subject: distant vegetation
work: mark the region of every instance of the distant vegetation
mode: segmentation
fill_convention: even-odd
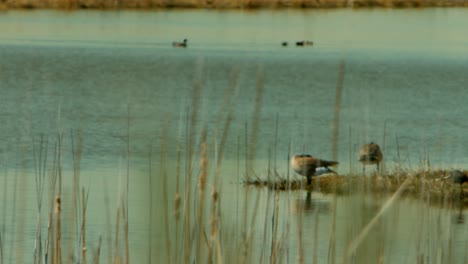
[[[45,0],[41,1],[33,0],[0,0],[0,10],[13,9],[46,9],[50,8],[55,9],[155,9],[178,8],[196,8],[219,9],[246,9],[269,8],[344,8],[348,7],[359,8],[375,7],[392,8],[436,7],[468,6],[468,0]]]

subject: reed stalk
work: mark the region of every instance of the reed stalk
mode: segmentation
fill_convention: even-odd
[[[37,211],[36,234],[34,250],[34,263],[42,263],[42,233],[41,229],[42,225],[41,217],[42,213],[42,207],[43,197],[45,186],[45,179],[46,173],[45,173],[47,161],[47,139],[44,139],[44,135],[41,135],[39,146],[39,153],[36,153],[36,148],[33,142],[33,149],[35,165],[35,177],[36,195]]]
[[[14,183],[12,190],[13,188],[12,198],[13,196],[12,207],[12,212],[11,219],[12,227],[16,232],[17,228],[16,216],[17,208],[17,194],[18,182],[19,174],[18,176],[19,157],[18,142],[16,142],[16,149],[15,164],[17,164],[15,168]],[[13,252],[9,255],[9,260],[10,264],[12,262]],[[16,254],[20,254],[17,251]]]
[[[167,181],[167,177],[166,160],[167,150],[168,124],[166,119],[163,131],[162,139],[160,149],[160,161],[161,165],[160,168],[160,172],[162,179],[162,188],[164,215],[165,236],[166,242],[166,247],[167,263],[172,263],[171,258],[171,245],[170,240],[169,217],[168,198],[167,187],[168,189]]]
[[[149,207],[148,226],[149,230],[148,241],[148,264],[152,263],[152,249],[153,245],[152,241],[153,231],[153,210],[152,179],[152,148],[153,148],[152,144],[152,140],[151,140],[149,145],[148,152],[148,185],[149,203]],[[167,215],[169,215],[167,211]]]
[[[129,203],[128,199],[129,195],[130,173],[130,157],[131,159],[130,150],[130,143],[131,138],[130,129],[130,119],[131,115],[130,110],[130,105],[128,102],[127,107],[127,155],[126,178],[126,184],[125,203],[123,206],[125,213],[123,214],[124,218],[124,232],[125,254],[125,264],[129,264],[130,260],[129,249],[129,227],[128,223],[129,215],[128,217]]]
[[[397,170],[396,174],[398,183],[400,182],[400,175],[401,165],[400,148],[398,135],[396,135],[396,139],[397,155]]]
[[[85,191],[83,187],[82,189],[81,197],[82,199],[82,206],[81,233],[81,242],[82,264],[86,264],[86,254],[87,250],[86,241],[86,211],[88,202],[89,192],[89,188],[85,195]]]
[[[297,263],[303,264],[305,262],[304,255],[304,251],[303,238],[302,234],[303,226],[302,220],[303,218],[302,213],[302,209],[300,208],[296,208],[299,213],[298,217],[297,218],[297,226],[298,232],[297,236],[298,242],[298,248],[297,257],[298,255]]]
[[[248,217],[247,213],[243,213],[242,226],[243,228],[242,232],[241,251],[242,249],[240,262],[246,262],[248,258],[248,251],[247,244],[248,238],[247,231]],[[245,135],[244,134],[245,142],[245,174],[248,178],[248,139],[247,126],[247,122],[246,122],[244,127],[244,131]],[[247,212],[249,196],[250,192],[248,187],[244,192],[244,208]]]
[[[121,258],[119,255],[119,236],[121,212],[121,207],[117,208],[116,217],[115,233],[114,248],[114,252],[113,263],[121,263]]]
[[[56,224],[56,228],[55,247],[55,251],[56,255],[55,256],[55,260],[57,264],[61,264],[62,262],[62,249],[61,228],[61,210],[62,212],[61,205],[61,200],[60,196],[56,196],[55,203]]]
[[[4,240],[5,242],[6,231],[7,215],[6,213],[2,213],[1,225],[0,234],[1,243],[0,246],[0,261],[1,263],[5,263],[5,249],[6,251]],[[3,178],[3,198],[2,196],[3,201],[2,205],[5,211],[7,210],[7,205],[10,203],[7,203],[7,197],[9,197],[9,189],[11,188],[8,188],[9,184],[8,185],[9,179],[8,170],[5,168],[4,174],[2,178]],[[2,160],[3,164],[8,164],[7,160],[5,156],[2,156]]]
[[[320,238],[318,236],[319,230],[318,230],[320,218],[319,217],[319,210],[320,209],[316,208],[314,214],[315,215],[314,220],[314,235],[313,239],[314,243],[313,250],[313,256],[312,263],[318,263],[318,247],[319,243],[320,243],[318,239]],[[307,195],[311,195],[309,191]]]
[[[276,238],[277,238],[278,228],[279,207],[279,197],[277,192],[274,192],[274,199],[273,206],[274,210],[272,216],[272,236],[270,250],[271,252],[270,263],[276,263],[278,258],[278,246]],[[275,135],[274,150],[273,167],[274,177],[276,181],[277,175],[277,164],[276,166],[277,158],[277,151],[278,137],[279,117],[279,113],[277,113],[275,123]]]
[[[382,148],[382,152],[385,153],[386,153],[386,133],[387,123],[387,119],[385,119],[384,122],[383,131]],[[380,172],[379,170],[379,175],[383,175],[385,172],[386,167],[386,163],[385,159],[383,159],[380,166],[379,165]]]
[[[49,197],[50,205],[47,238],[45,242],[46,244],[46,251],[44,255],[44,263],[48,263],[50,257],[50,263],[54,264],[58,262],[56,258],[57,256],[57,250],[55,241],[56,235],[54,234],[59,231],[54,229],[55,225],[54,218],[55,213],[56,215],[56,196],[54,196],[55,191],[56,193],[57,182],[59,178],[59,172],[62,168],[59,166],[61,147],[61,138],[60,134],[57,134],[57,139],[54,146],[54,158],[52,166],[52,172],[51,179],[49,183],[50,187],[49,186],[50,199]]]
[[[57,164],[56,178],[53,183],[53,191],[55,188],[55,180],[58,179],[58,193],[55,197],[55,213],[56,217],[55,230],[55,247],[54,245],[55,253],[55,263],[60,264],[62,263],[62,228],[61,217],[62,207],[61,203],[62,191],[62,154],[63,134],[58,132],[57,139],[57,159],[56,166]]]
[[[334,115],[333,123],[332,154],[333,160],[338,160],[338,153],[339,131],[339,125],[341,105],[341,100],[343,91],[346,66],[345,62],[343,59],[340,63],[339,68],[338,77],[335,96]]]
[[[239,209],[239,199],[240,198],[236,199],[236,222],[235,226],[236,242],[236,252],[239,252],[239,244],[240,246],[239,239],[239,235],[238,237],[239,231],[239,224],[240,220]],[[241,171],[240,167],[241,147],[241,137],[242,136],[238,135],[237,140],[237,155],[236,178],[238,184],[240,182],[240,171]],[[239,184],[236,185],[236,197],[240,197],[239,194]]]
[[[262,100],[264,85],[264,76],[263,69],[264,68],[260,67],[257,72],[256,93],[255,99],[255,103],[252,120],[252,125],[248,152],[247,167],[249,171],[246,176],[250,180],[250,173],[249,173],[253,166],[253,162],[256,156],[257,143],[258,131],[260,123]]]
[[[332,151],[333,160],[338,160],[338,152],[339,130],[339,119],[341,107],[341,100],[344,84],[346,65],[344,60],[340,60],[337,83],[335,97],[334,115],[333,128],[333,135],[332,144],[333,148]],[[336,215],[337,197],[334,193],[332,205],[333,203],[331,226],[331,232],[329,248],[329,263],[333,264],[335,263],[336,253]],[[336,190],[336,184],[332,188]]]
[[[54,231],[53,226],[54,222],[53,221],[53,213],[51,212],[49,212],[49,217],[48,226],[47,230],[48,230],[47,236],[48,236],[45,242],[46,246],[45,245],[46,250],[44,256],[44,263],[48,263],[49,257],[50,254],[50,261],[51,264],[55,264],[55,244],[52,242],[51,244],[50,240],[53,239],[54,235]]]
[[[246,255],[245,261],[248,261],[245,263],[252,263],[252,256],[250,248],[252,244],[253,235],[255,228],[254,228],[258,210],[260,198],[260,192],[257,192],[255,203],[249,225],[250,227],[247,232],[246,235],[244,243],[245,257]]]
[[[260,254],[260,258],[259,263],[264,263],[264,259],[266,259],[265,252],[267,240],[267,233],[268,221],[270,204],[270,200],[271,192],[272,192],[269,188],[267,191],[267,200],[265,214],[263,234],[262,253]],[[271,164],[271,159],[270,150],[268,153],[268,165],[267,180],[270,181],[271,173],[271,167],[270,162]]]
[[[191,193],[192,183],[191,185],[193,164],[192,160],[194,155],[194,151],[196,124],[198,109],[199,99],[201,91],[201,80],[195,80],[191,107],[190,120],[187,114],[186,139],[187,152],[186,157],[186,177],[185,181],[186,183],[185,210],[184,241],[184,262],[188,263],[190,259],[190,255],[193,236],[192,238],[191,234],[191,218],[189,213],[191,206]]]
[[[216,166],[211,193],[211,201],[212,203],[210,217],[210,237],[208,257],[208,262],[212,264],[213,254],[216,248],[217,263],[222,263],[222,257],[220,240],[220,233],[219,233],[221,217],[220,209],[219,205],[220,201],[220,194],[217,189],[219,184],[221,171],[221,164],[223,159],[225,147],[227,142],[231,123],[233,116],[234,106],[239,96],[232,96],[237,86],[238,74],[238,70],[233,70],[221,110],[220,110],[217,118],[216,127],[218,127],[221,122],[222,114],[227,111],[222,132],[221,140],[219,144],[215,144],[216,148]]]
[[[110,209],[109,198],[107,186],[105,183],[103,190],[104,194],[104,205],[106,210],[105,211],[106,226],[107,240],[106,238],[107,245],[106,249],[107,257],[107,263],[110,264],[113,259],[113,251],[112,253],[113,245],[111,236],[112,232],[111,214]]]
[[[94,263],[95,264],[99,264],[100,258],[101,249],[102,241],[102,237],[100,234],[98,243],[97,252],[95,256]]]
[[[289,142],[288,145],[288,151],[287,155],[288,159],[286,160],[286,164],[287,170],[286,175],[287,187],[286,185],[287,197],[287,203],[286,208],[288,215],[289,216],[289,212],[291,212],[290,203],[291,205],[291,189],[290,168],[290,162],[289,162],[291,155],[291,142]],[[286,221],[286,235],[285,233],[286,238],[285,241],[286,241],[285,245],[289,245],[290,223],[290,217],[289,217],[288,217]],[[289,247],[290,246],[288,246],[286,250],[286,259],[289,259],[289,253],[290,255]]]
[[[197,223],[198,224],[197,231],[198,229],[196,248],[196,263],[199,263],[200,259],[201,248],[202,242],[202,233],[204,233],[204,227],[203,229],[204,221],[204,213],[205,195],[205,191],[208,174],[208,165],[207,152],[206,135],[206,131],[207,130],[203,129],[201,139],[200,167],[200,174],[198,180],[198,186],[199,190],[198,194]]]
[[[124,231],[123,233],[124,237],[125,263],[128,264],[129,262],[129,244],[128,246],[129,241],[128,224],[128,208],[127,208],[125,203],[122,203],[122,216],[124,223]],[[126,194],[126,199],[128,199],[128,194]]]
[[[85,262],[82,258],[84,255],[82,242],[83,236],[83,221],[80,225],[80,220],[83,220],[82,210],[85,204],[80,203],[80,165],[82,153],[82,138],[78,132],[77,138],[77,142],[75,144],[75,134],[72,129],[70,133],[71,141],[71,152],[73,164],[73,184],[72,203],[75,210],[71,225],[75,224],[75,235],[78,240],[75,244],[75,255],[78,261]],[[85,197],[81,197],[82,199]]]
[[[3,263],[4,256],[3,253],[4,248],[3,243],[4,245],[3,240],[3,232],[0,232],[0,259],[2,262]]]

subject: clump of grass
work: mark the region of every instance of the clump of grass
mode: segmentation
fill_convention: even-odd
[[[393,174],[387,174],[380,176],[346,175],[336,175],[324,176],[313,178],[311,186],[306,186],[306,181],[303,179],[296,179],[288,181],[286,178],[279,176],[274,180],[263,180],[258,177],[244,180],[244,184],[260,187],[266,187],[270,189],[281,191],[294,190],[298,190],[319,191],[325,194],[330,194],[347,195],[357,193],[382,194],[390,194],[395,192],[408,179],[407,185],[402,191],[401,196],[418,198],[423,197],[427,200],[433,203],[448,201],[461,201],[466,206],[468,206],[468,192],[466,187],[460,188],[451,182],[450,171],[444,170],[420,170],[416,171],[399,171],[399,177]]]

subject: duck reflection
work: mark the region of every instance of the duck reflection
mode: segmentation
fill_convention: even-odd
[[[330,211],[330,203],[328,200],[318,197],[313,197],[312,192],[308,191],[306,195],[305,199],[297,199],[296,202],[296,211],[299,212],[307,213],[308,214],[313,213],[328,214]]]
[[[464,224],[465,222],[465,217],[463,213],[463,207],[461,206],[459,206],[459,211],[456,217],[456,223],[459,224]]]
[[[457,203],[457,211],[455,215],[454,216],[454,222],[457,224],[464,224],[465,222],[465,215],[463,213],[464,205],[465,204],[461,201]]]

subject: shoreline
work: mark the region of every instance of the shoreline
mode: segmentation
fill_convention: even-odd
[[[462,7],[468,7],[468,0],[366,0],[239,0],[235,1],[225,0],[130,0],[69,0],[48,0],[39,2],[34,0],[0,0],[0,10],[48,9],[69,10],[124,10],[128,9],[141,10],[163,10],[186,9],[228,10],[246,10],[269,9],[338,9],[349,8],[353,9],[368,8],[388,8],[393,9],[416,8],[439,8]]]
[[[257,178],[245,179],[243,184],[246,186],[264,187],[276,191],[292,191],[296,190],[317,191],[325,194],[348,195],[361,193],[378,195],[383,194],[394,194],[408,178],[408,183],[401,193],[402,197],[410,197],[418,199],[425,197],[433,203],[444,203],[449,201],[458,203],[464,208],[468,207],[468,189],[466,184],[459,187],[457,183],[452,183],[450,177],[450,171],[444,170],[427,170],[407,171],[403,171],[379,175],[345,175],[333,174],[312,178],[312,184],[306,187],[305,178],[296,176],[288,181],[285,177],[278,176],[276,179],[270,180]]]

